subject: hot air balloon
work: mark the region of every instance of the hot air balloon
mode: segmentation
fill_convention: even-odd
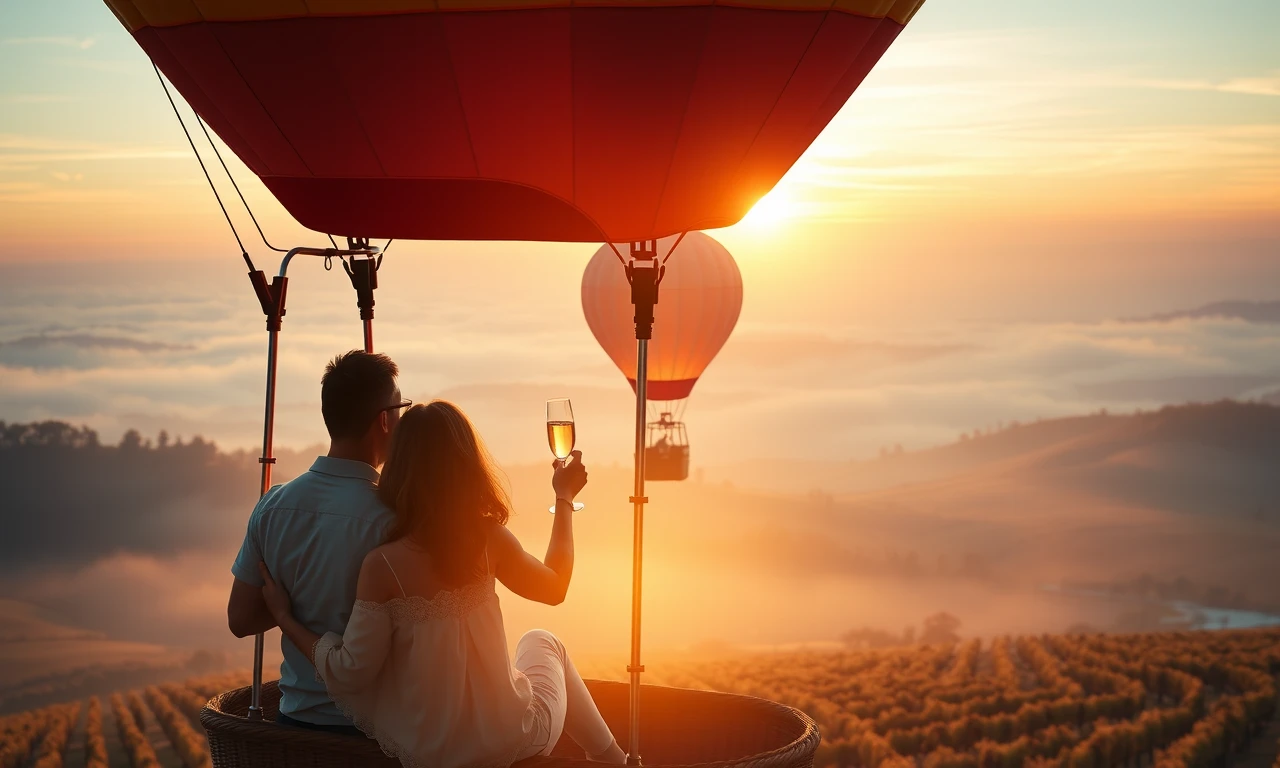
[[[735,224],[775,184],[847,101],[924,0],[523,0],[104,0],[158,69],[299,223],[318,232],[346,235],[348,248],[295,248],[287,252],[272,283],[255,267],[224,206],[266,318],[269,335],[262,466],[263,492],[271,477],[276,364],[290,259],[300,255],[343,259],[357,293],[366,349],[372,349],[373,290],[382,252],[368,238],[578,241],[618,244],[634,310],[637,404],[631,652],[626,706],[629,761],[640,765],[640,614],[648,353],[664,260],[683,256],[659,250],[659,238]],[[252,695],[224,700],[236,713],[212,713],[206,723],[216,768],[264,764],[263,749],[289,764],[373,765],[380,756],[334,742],[318,747],[315,734],[292,742],[263,724],[262,635],[257,636]],[[732,761],[759,750],[775,765],[810,764],[818,735],[807,718],[747,722],[750,706],[737,711],[743,727],[698,738],[674,700],[648,686],[664,739],[686,732],[695,748],[662,752],[670,761]]]
[[[650,480],[684,480],[689,474],[689,445],[682,417],[685,404],[697,381],[730,336],[741,311],[743,292],[741,274],[731,255],[719,242],[702,232],[690,232],[674,252],[675,237],[658,240],[659,252],[672,252],[661,281],[661,299],[655,307],[655,333],[649,345],[647,397],[650,409],[646,433],[645,477]],[[581,290],[584,317],[597,341],[635,389],[637,384],[633,312],[630,302],[630,286],[612,248],[606,245],[597,250],[584,271]]]
[[[740,0],[728,5],[699,0],[165,0],[106,0],[119,19],[193,107],[301,224],[317,231],[373,238],[575,241],[637,241],[734,224],[777,182],[854,91],[924,0]]]

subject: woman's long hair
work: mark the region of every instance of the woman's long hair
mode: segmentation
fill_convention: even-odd
[[[489,525],[507,523],[511,502],[488,453],[467,417],[454,404],[436,400],[428,404],[412,406],[404,413],[397,427],[378,487],[379,497],[396,515],[388,540],[406,539],[427,552],[437,576],[452,588],[477,580],[483,567],[481,558]]]

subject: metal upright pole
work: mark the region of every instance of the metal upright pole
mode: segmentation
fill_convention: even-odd
[[[268,286],[262,273],[255,270],[249,274],[267,317],[267,328],[269,335],[262,455],[259,460],[261,465],[260,498],[271,488],[272,472],[276,460],[273,455],[274,425],[277,379],[278,346],[287,289],[287,282],[283,265],[281,274]],[[251,699],[247,715],[250,720],[263,720],[261,700],[264,634],[259,632],[254,638],[254,660]]]
[[[275,460],[273,456],[274,418],[276,394],[279,327],[279,320],[276,316],[274,327],[269,330],[269,337],[263,445],[261,462],[260,498],[265,495],[271,486],[272,470]],[[261,698],[264,645],[264,633],[257,633],[254,640],[254,659],[251,701],[248,712],[248,718],[252,720],[262,720]]]
[[[644,509],[648,500],[645,496],[645,469],[648,343],[651,337],[654,319],[653,311],[663,270],[657,259],[655,240],[631,243],[631,260],[627,267],[635,313],[637,349],[635,459],[634,495],[630,499],[633,505],[633,575],[630,661],[627,668],[630,678],[629,705],[630,714],[627,764],[633,766],[641,765],[639,744],[640,676],[644,669],[641,659],[642,578]]]
[[[631,631],[631,654],[628,669],[630,676],[630,690],[629,694],[630,724],[628,765],[641,765],[639,747],[639,712],[640,676],[644,669],[641,660],[641,628],[644,507],[647,500],[645,496],[645,464],[648,339],[638,339],[637,344],[635,470],[633,504],[633,577]]]

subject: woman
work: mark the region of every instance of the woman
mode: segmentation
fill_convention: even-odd
[[[552,480],[557,499],[550,544],[542,562],[527,553],[506,526],[510,503],[470,422],[454,405],[438,401],[409,408],[398,425],[378,490],[396,517],[389,541],[365,557],[357,585],[357,598],[344,634],[317,635],[292,618],[289,599],[262,565],[264,598],[283,631],[299,649],[309,649],[317,674],[338,706],[387,753],[406,765],[439,768],[503,767],[532,755],[549,754],[564,731],[595,760],[621,764],[625,759],[558,638],[540,629],[525,634],[517,645],[514,668],[509,659],[502,618],[494,586],[495,578],[517,595],[554,606],[565,598],[573,567],[572,501],[588,479],[578,451],[565,466],[556,465]]]

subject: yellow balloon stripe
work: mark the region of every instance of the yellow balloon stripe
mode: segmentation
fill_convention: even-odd
[[[247,21],[297,18],[311,16],[360,16],[443,11],[487,10],[581,6],[656,7],[716,5],[781,10],[836,11],[869,18],[887,18],[905,25],[925,0],[106,0],[107,4],[130,32],[145,27],[167,27],[206,21]]]

